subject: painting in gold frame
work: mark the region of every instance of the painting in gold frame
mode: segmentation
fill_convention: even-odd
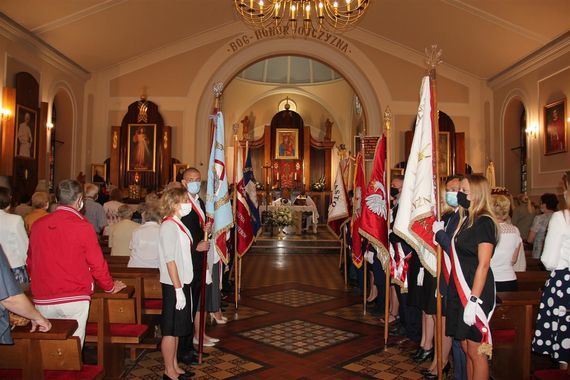
[[[444,132],[440,131],[438,141],[438,148],[439,152],[438,156],[439,176],[445,178],[451,175],[451,161],[450,138],[450,132]]]
[[[183,179],[183,175],[185,170],[189,168],[189,164],[177,163],[173,165],[173,175],[172,177],[174,181],[179,182]]]
[[[94,183],[106,183],[106,165],[104,164],[92,164],[91,167],[91,182]]]
[[[127,171],[155,171],[156,159],[156,124],[128,124],[127,165]]]
[[[299,159],[299,133],[298,129],[293,129],[279,128],[274,132],[276,133],[275,148],[275,159]]]
[[[566,112],[565,114],[566,104],[566,98],[549,104],[544,107],[544,154],[549,155],[566,152],[567,148]]]

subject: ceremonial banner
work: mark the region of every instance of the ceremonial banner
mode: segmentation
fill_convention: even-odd
[[[358,152],[356,159],[356,164],[354,184],[353,209],[351,225],[352,241],[352,257],[354,265],[358,268],[361,267],[363,259],[361,234],[359,232],[361,226],[362,216],[362,210],[365,206],[363,196],[365,189],[364,166],[364,159],[362,153]]]
[[[402,190],[399,200],[399,208],[394,225],[394,232],[409,244],[417,253],[422,264],[432,275],[436,276],[437,265],[436,248],[433,239],[432,225],[436,218],[436,211],[437,199],[436,194],[434,161],[435,153],[433,142],[434,138],[434,123],[432,119],[432,101],[429,76],[423,78],[420,93],[420,100],[412,144],[407,163]]]
[[[212,238],[215,242],[216,251],[224,263],[228,263],[229,258],[226,241],[229,239],[230,230],[233,226],[233,219],[232,208],[229,197],[225,159],[224,130],[224,122],[222,112],[218,112],[214,117],[215,128],[208,170],[207,194],[206,201],[206,211],[208,218],[213,219],[212,232]]]
[[[236,202],[236,217],[237,247],[237,252],[240,257],[244,255],[251,246],[253,242],[254,236],[252,228],[251,216],[249,206],[247,200],[247,196],[244,184],[244,177],[242,165],[242,154],[238,150],[236,166]]]
[[[362,219],[359,231],[368,241],[374,245],[379,259],[384,269],[390,260],[388,242],[388,228],[387,224],[388,212],[388,195],[386,189],[386,172],[385,168],[386,158],[386,136],[383,135],[377,144],[374,156],[374,164],[369,183],[364,195],[365,200],[362,211]]]
[[[347,222],[350,218],[348,199],[344,183],[342,169],[342,168],[339,162],[339,170],[337,170],[334,186],[332,193],[331,202],[328,209],[328,213],[327,224],[332,233],[338,238],[340,238],[340,232],[343,224]]]
[[[259,234],[261,227],[261,221],[257,196],[256,182],[255,181],[254,174],[251,162],[251,157],[249,148],[246,144],[246,157],[245,166],[243,172],[243,183],[245,191],[246,199],[250,214],[253,236],[255,237]]]

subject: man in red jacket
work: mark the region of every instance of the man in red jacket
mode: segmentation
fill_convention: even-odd
[[[80,338],[83,346],[91,296],[94,288],[93,278],[103,290],[110,293],[116,293],[126,287],[121,281],[113,281],[104,258],[93,227],[79,211],[83,208],[83,196],[81,184],[74,180],[63,180],[58,186],[56,194],[59,205],[55,211],[37,221],[32,227],[27,261],[28,271],[32,280],[31,289],[35,306],[46,318],[63,319],[74,319],[78,321],[78,328],[74,334]]]

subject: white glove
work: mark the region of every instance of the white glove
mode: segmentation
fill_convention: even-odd
[[[372,266],[373,262],[374,253],[370,251],[366,251],[364,255],[364,257]]]
[[[475,323],[476,319],[476,312],[482,302],[479,298],[476,298],[476,302],[472,301],[471,298],[473,297],[469,297],[469,299],[465,307],[463,318],[464,323],[468,325],[468,326],[472,326]]]
[[[206,281],[205,281],[207,285],[211,284],[213,282],[211,273],[210,272],[208,268],[206,271]]]
[[[183,288],[177,288],[176,290],[175,288],[176,300],[176,310],[181,310],[185,308],[186,304],[186,298],[183,291]]]
[[[432,226],[432,231],[435,235],[436,233],[442,230],[444,230],[444,222],[442,221],[435,221]]]

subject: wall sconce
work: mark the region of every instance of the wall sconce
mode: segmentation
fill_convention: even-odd
[[[10,117],[12,113],[9,109],[2,108],[0,111],[0,118],[2,119]]]
[[[530,124],[526,129],[525,131],[527,135],[531,138],[536,139],[538,136],[538,131],[539,131],[538,127],[538,123],[535,122],[535,123]]]
[[[53,123],[49,122],[47,122],[46,125],[47,129],[50,130],[54,127]]]

